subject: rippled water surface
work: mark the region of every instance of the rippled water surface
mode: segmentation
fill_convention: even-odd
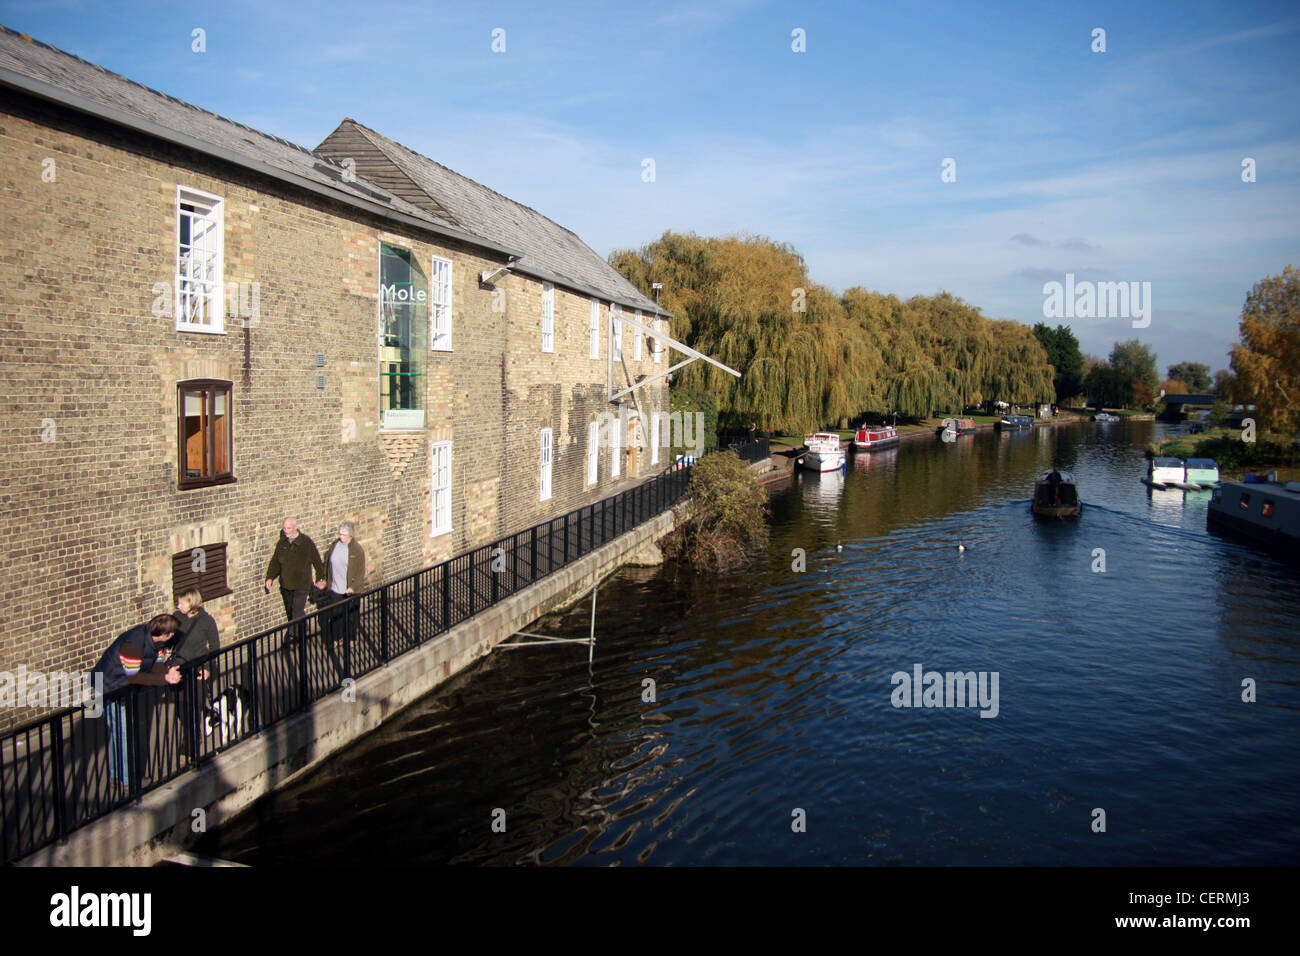
[[[772,493],[773,534],[766,556],[725,578],[672,578],[654,570],[624,570],[599,589],[594,668],[580,645],[497,652],[308,776],[207,838],[200,850],[256,865],[491,864],[1288,864],[1300,859],[1300,575],[1294,567],[1205,532],[1206,493],[1150,492],[1141,484],[1142,448],[1165,428],[1149,422],[963,436],[954,446],[922,440],[851,462],[847,475],[802,475]],[[978,708],[895,708],[891,674],[924,670],[998,672],[998,716],[982,719]],[[1086,509],[1078,523],[1035,524],[1027,508],[1033,476],[1055,463],[1076,475]],[[589,602],[537,627],[585,637]],[[1241,702],[1244,678],[1257,682],[1257,703]],[[1094,807],[1106,811],[1106,833],[1092,832]],[[807,571],[791,571],[797,547],[807,552]],[[504,811],[505,833],[491,827],[497,809]]]

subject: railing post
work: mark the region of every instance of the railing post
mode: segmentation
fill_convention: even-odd
[[[69,829],[68,792],[63,755],[63,739],[62,716],[56,714],[51,720],[51,741],[53,749],[53,771],[55,791],[55,831],[57,841],[65,839]]]
[[[493,606],[499,601],[499,572],[495,568],[496,560],[489,551],[489,571],[491,583],[491,602]],[[493,546],[493,550],[500,546],[500,542]],[[504,548],[502,552],[504,555]]]
[[[535,525],[530,529],[531,545],[530,578],[530,583],[537,581],[537,526]]]
[[[140,724],[139,719],[139,700],[140,692],[138,687],[133,686],[129,689],[126,725],[127,730],[128,772],[128,799],[135,799],[141,791],[141,757],[139,745]]]
[[[334,606],[335,612],[333,619],[329,624],[335,632],[335,639],[338,640],[339,636],[338,632],[340,627],[342,628],[341,643],[343,651],[343,677],[354,677],[351,658],[352,642],[349,624],[350,610],[349,606],[350,598],[345,597],[343,601],[337,603],[342,607]],[[318,626],[324,627],[322,619],[318,617]]]
[[[442,562],[441,569],[442,610],[440,621],[442,631],[448,630],[450,626],[451,610],[451,597],[449,567],[450,562]]]
[[[563,533],[564,537],[563,554],[563,563],[566,567],[570,561],[569,552],[569,513],[565,513],[563,521]]]
[[[248,642],[249,662],[248,668],[249,690],[251,701],[250,728],[253,733],[259,732],[261,728],[260,701],[257,652],[257,642],[256,638]],[[209,660],[210,665],[216,657]]]
[[[468,574],[470,593],[470,597],[469,616],[471,617],[478,613],[477,599],[478,601],[474,560],[476,551],[472,551],[467,554],[467,560],[466,562]]]
[[[190,768],[197,764],[199,751],[198,692],[197,668],[189,666],[183,670],[182,677],[184,689],[181,695],[181,719],[186,728],[185,741],[188,745],[186,754]]]
[[[413,580],[413,605],[414,621],[413,625],[414,637],[416,646],[422,645],[423,641],[422,625],[420,576],[418,574]],[[388,644],[386,638],[383,643],[384,659],[388,661]]]
[[[299,618],[294,627],[297,632],[298,656],[299,665],[298,669],[299,685],[299,709],[305,709],[310,703],[307,661],[307,618]]]

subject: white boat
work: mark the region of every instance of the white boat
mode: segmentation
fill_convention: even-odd
[[[847,459],[838,435],[831,433],[817,433],[805,437],[805,444],[808,450],[800,457],[800,465],[809,470],[821,472],[835,471],[845,468]]]
[[[1211,490],[1219,486],[1220,478],[1217,463],[1211,459],[1188,458],[1186,462],[1185,482],[1189,486],[1195,486],[1202,490]]]
[[[1175,457],[1155,457],[1150,460],[1147,475],[1141,479],[1144,483],[1153,488],[1160,490],[1170,488],[1198,490],[1199,486],[1187,486],[1185,478],[1185,466],[1183,460]]]

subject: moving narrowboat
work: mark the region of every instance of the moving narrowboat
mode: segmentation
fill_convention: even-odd
[[[900,443],[900,436],[896,427],[885,425],[873,427],[862,425],[856,431],[852,444],[854,451],[871,451]]]
[[[821,472],[835,471],[846,467],[847,460],[838,435],[831,433],[817,433],[804,438],[808,450],[800,456],[800,465],[805,469]]]
[[[1073,476],[1068,473],[1052,471],[1036,478],[1031,508],[1036,517],[1045,518],[1074,518],[1081,514],[1082,506]]]
[[[1300,559],[1300,482],[1289,482],[1284,485],[1274,481],[1225,482],[1215,489],[1207,508],[1207,527],[1210,531],[1240,535],[1292,559]]]

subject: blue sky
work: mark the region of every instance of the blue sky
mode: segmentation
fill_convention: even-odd
[[[1300,140],[1295,105],[1300,87],[1300,7],[1285,3],[1102,3],[918,4],[802,3],[731,0],[715,3],[358,3],[228,2],[210,5],[0,0],[0,22],[173,96],[312,148],[347,115],[571,227],[601,254],[651,241],[667,229],[710,235],[752,233],[791,243],[805,256],[813,279],[838,291],[857,285],[906,297],[946,289],[997,318],[1043,321],[1044,282],[1075,280],[1152,282],[1151,325],[1136,331],[1126,318],[1068,320],[1086,351],[1106,355],[1115,340],[1138,337],[1155,348],[1161,367],[1186,359],[1225,368],[1245,296],[1255,282],[1300,261]],[[206,30],[206,53],[191,51],[191,30]],[[1094,27],[1106,30],[1106,52],[1092,52]],[[793,29],[805,30],[807,52],[792,52]],[[940,181],[945,158],[956,161],[956,182]],[[1245,157],[1256,161],[1256,182],[1241,181]],[[505,52],[490,49],[496,28],[505,30]],[[655,162],[655,182],[641,179],[645,158]]]

